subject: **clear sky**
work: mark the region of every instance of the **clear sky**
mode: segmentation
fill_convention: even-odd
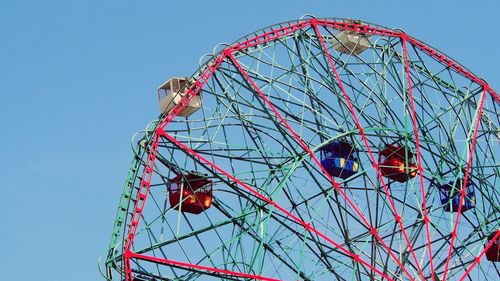
[[[199,58],[221,42],[232,42],[246,34],[275,23],[296,19],[307,13],[322,17],[356,18],[386,26],[399,28],[444,52],[489,82],[498,93],[500,89],[500,39],[497,19],[500,12],[500,2],[493,0],[444,0],[440,1],[378,0],[350,1],[328,0],[180,1],[155,0],[145,1],[52,1],[0,0],[0,223],[0,279],[12,281],[25,280],[100,280],[97,269],[97,258],[104,253],[108,243],[119,198],[131,159],[130,140],[133,133],[142,128],[159,113],[155,90],[165,80],[172,76],[190,76],[197,68]]]

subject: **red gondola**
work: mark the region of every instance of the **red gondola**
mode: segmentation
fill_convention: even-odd
[[[212,191],[212,181],[205,176],[193,173],[189,173],[186,175],[179,175],[169,181],[168,185],[169,199],[171,208],[178,209],[183,212],[198,214],[210,208],[213,200]]]
[[[500,236],[493,241],[492,245],[488,248],[486,252],[486,256],[488,261],[496,262],[500,262]],[[500,232],[500,230],[498,230],[489,235],[487,243],[489,244],[494,238],[495,235]]]
[[[379,165],[381,172],[383,176],[396,181],[401,182],[406,182],[407,180],[416,176],[417,168],[416,164],[414,162],[414,157],[412,153],[401,146],[391,145],[387,145],[384,149],[380,151],[379,156]]]

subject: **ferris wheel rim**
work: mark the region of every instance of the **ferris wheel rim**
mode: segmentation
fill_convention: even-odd
[[[471,70],[461,64],[456,60],[439,49],[415,37],[409,35],[401,29],[395,28],[390,28],[383,25],[377,24],[359,19],[360,25],[377,28],[381,30],[381,31],[390,32],[396,37],[405,38],[410,41],[411,44],[421,49],[428,49],[432,53],[432,57],[445,66],[443,59],[447,61],[447,64],[458,66],[459,71],[453,70],[460,74],[477,83],[482,85],[493,97],[498,104],[500,104],[500,96],[484,79],[477,75]],[[342,24],[353,20],[349,18],[345,18],[327,17],[317,18],[312,15],[307,14],[303,16],[312,16],[308,19],[302,19],[292,20],[270,25],[249,33],[230,43],[222,43],[218,45],[227,45],[218,51],[207,54],[205,56],[210,55],[212,58],[203,62],[198,68],[189,78],[196,81],[199,77],[197,74],[201,73],[213,63],[222,55],[229,50],[233,49],[237,46],[244,42],[250,41],[258,37],[267,32],[281,29],[284,27],[302,23],[310,23],[315,22],[323,26],[334,23]],[[340,25],[334,28],[336,29],[341,30],[346,30],[345,26]],[[360,33],[366,34],[366,31],[361,30]]]

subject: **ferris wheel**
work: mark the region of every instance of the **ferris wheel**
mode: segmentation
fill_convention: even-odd
[[[483,280],[499,280],[500,270],[500,96],[483,80],[441,52],[401,31],[355,20],[306,18],[276,25],[249,34],[232,44],[218,46],[212,55],[206,56],[198,71],[191,77],[171,78],[158,88],[161,116],[133,138],[134,155],[118,209],[104,270],[107,280]]]

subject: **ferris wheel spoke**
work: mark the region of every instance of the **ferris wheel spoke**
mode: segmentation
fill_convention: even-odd
[[[391,208],[392,208],[395,215],[395,219],[401,228],[408,247],[409,247],[410,251],[422,278],[425,278],[421,271],[419,263],[416,257],[405,230],[403,225],[401,216],[399,216],[393,201],[388,195],[388,189],[383,179],[377,164],[374,158],[372,153],[367,139],[364,134],[364,130],[359,121],[355,113],[349,98],[344,88],[343,84],[332,59],[319,30],[318,26],[315,26],[316,34],[320,41],[324,51],[324,53],[330,65],[331,69],[334,73],[334,76],[343,94],[351,112],[353,118],[359,130],[361,136],[370,156],[372,164],[377,172],[377,173],[391,204]],[[398,263],[408,276],[412,279],[410,273],[406,271],[406,270],[397,257],[393,256],[394,260]],[[383,245],[386,244],[382,241]]]
[[[434,267],[433,262],[432,251],[431,236],[429,224],[429,218],[427,212],[427,206],[426,193],[425,191],[423,174],[424,172],[421,152],[420,148],[418,127],[416,115],[414,99],[410,74],[409,59],[407,48],[407,45],[405,37],[402,37],[402,43],[404,52],[405,62],[405,66],[408,82],[408,91],[410,99],[411,111],[411,116],[413,124],[416,151],[417,153],[418,174],[420,178],[421,193],[423,214],[423,219],[425,226],[426,233],[430,267],[430,273],[434,272]],[[433,274],[431,274],[431,279],[434,281],[435,279]]]

